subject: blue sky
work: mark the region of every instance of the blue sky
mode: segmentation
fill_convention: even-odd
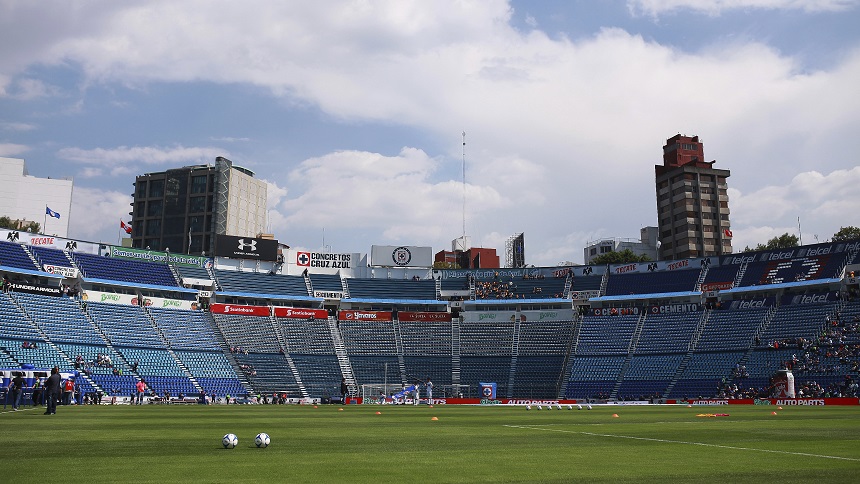
[[[33,2],[0,0],[0,156],[24,157],[31,175],[75,177],[70,236],[115,243],[119,218],[127,219],[135,174],[210,161],[220,155],[248,167],[269,183],[270,227],[278,239],[296,248],[319,249],[323,243],[338,252],[368,252],[373,244],[429,245],[440,251],[462,232],[462,131],[466,132],[466,231],[475,245],[497,248],[503,257],[505,239],[525,231],[527,263],[581,262],[584,243],[604,237],[637,237],[639,227],[657,224],[653,176],[665,140],[677,133],[701,136],[707,157],[732,173],[729,183],[735,250],[796,230],[801,217],[804,243],[826,240],[843,225],[860,225],[860,136],[860,0],[419,1],[331,2]]]

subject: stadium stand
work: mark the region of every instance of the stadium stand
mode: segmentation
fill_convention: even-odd
[[[350,384],[407,383],[432,378],[439,396],[476,396],[481,382],[496,382],[499,397],[619,399],[754,397],[769,395],[771,378],[778,369],[792,369],[802,396],[857,396],[860,377],[860,302],[847,292],[843,277],[846,265],[856,263],[857,241],[847,244],[821,244],[782,251],[765,251],[727,257],[707,268],[575,277],[571,291],[599,291],[604,281],[606,295],[589,302],[598,307],[571,321],[527,320],[525,312],[563,307],[564,278],[494,276],[475,281],[479,301],[467,301],[455,321],[398,321],[397,310],[412,311],[423,302],[436,302],[436,280],[348,278],[349,302],[395,313],[394,321],[273,318],[121,304],[21,292],[0,292],[0,364],[9,366],[62,367],[81,371],[81,389],[129,396],[137,379],[143,379],[155,393],[233,395],[285,392],[291,397],[338,397],[341,378],[351,378]],[[160,291],[164,297],[179,286],[170,265],[115,258],[0,242],[0,262],[4,275],[56,290],[61,280],[38,269],[45,264],[80,267],[84,284],[98,284],[98,291],[109,293],[112,280],[127,299]],[[307,298],[322,307],[322,299],[310,298],[305,277],[215,269],[221,295],[249,295],[249,299]],[[343,291],[340,275],[308,275],[314,291]],[[210,281],[209,270],[177,265],[176,275]],[[440,278],[441,290],[462,291],[469,288],[467,279]],[[715,286],[719,297],[695,293],[698,283]],[[476,322],[476,312],[503,316]],[[684,303],[675,311],[672,301],[653,301],[674,298]],[[519,311],[524,299],[537,301]]]

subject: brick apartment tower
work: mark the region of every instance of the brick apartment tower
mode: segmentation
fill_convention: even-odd
[[[702,144],[697,136],[689,137],[680,134],[668,139],[663,149],[664,164],[655,166],[659,237],[660,242],[659,255],[660,260],[672,260],[728,254],[732,253],[730,223],[727,189],[727,180],[731,171],[713,168],[714,160],[706,163]]]

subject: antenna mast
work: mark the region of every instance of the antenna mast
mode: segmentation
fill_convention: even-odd
[[[463,140],[462,144],[463,148],[462,157],[462,171],[463,195],[462,206],[463,228],[462,236],[465,242],[466,230],[466,158],[465,160],[466,152],[466,139],[465,141],[466,134],[464,130],[462,133]]]

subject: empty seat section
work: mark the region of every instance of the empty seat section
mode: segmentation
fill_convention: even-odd
[[[452,369],[451,358],[450,355],[445,357],[421,356],[404,356],[404,365],[407,378],[418,378],[425,382],[427,378],[430,378],[434,384],[434,398],[446,396],[450,397],[457,396],[442,387],[452,384]]]
[[[41,334],[37,328],[15,303],[12,299],[10,293],[0,292],[0,337],[25,341],[44,341]]]
[[[707,351],[748,349],[753,343],[753,337],[767,315],[768,307],[757,308],[733,310],[729,309],[712,311],[709,316],[701,335],[695,347],[696,351]]]
[[[73,267],[72,263],[63,251],[49,247],[37,246],[29,246],[29,249],[41,266],[52,265],[64,267]],[[41,270],[44,267],[40,267]]]
[[[545,356],[518,356],[514,379],[514,395],[519,398],[531,398],[538,399],[557,398],[559,381],[564,361],[564,354]]]
[[[86,306],[86,311],[108,339],[110,343],[114,345],[147,347],[156,348],[165,348],[165,344],[157,332],[143,308],[138,306],[113,304],[94,302],[89,302]]]
[[[417,281],[404,279],[368,279],[352,278],[347,280],[350,298],[377,299],[400,299],[423,300],[436,300],[435,281],[431,279]]]
[[[397,348],[393,322],[386,321],[345,320],[347,321],[339,321],[339,327],[347,353],[351,356],[366,355],[364,356],[383,355],[396,356]]]
[[[150,307],[148,310],[162,333],[172,349],[222,350],[214,331],[210,314],[202,311],[154,308]]]
[[[309,396],[313,398],[318,398],[328,396],[340,396],[340,386],[342,375],[336,356],[332,355],[290,355],[298,370],[301,379]]]
[[[685,313],[649,314],[645,319],[640,336],[635,349],[635,354],[664,353],[686,353],[689,349],[690,344],[703,312],[685,312]]]
[[[523,321],[520,325],[518,355],[525,356],[565,355],[571,342],[572,335],[573,321]]]
[[[334,291],[339,292],[343,290],[341,279],[339,275],[319,274],[310,274],[309,276],[313,289],[317,291]]]
[[[464,396],[480,397],[480,383],[485,382],[495,382],[497,385],[497,396],[502,397],[507,394],[511,363],[511,357],[487,356],[461,356],[461,384],[468,386],[463,390]]]
[[[250,353],[246,354],[236,354],[235,357],[241,368],[245,364],[250,371],[244,370],[245,376],[252,387],[253,391],[268,394],[275,392],[286,392],[289,398],[296,398],[301,397],[298,386],[284,355],[267,353]]]
[[[226,292],[279,295],[284,296],[309,296],[306,284],[303,277],[277,274],[223,270],[215,269],[215,273],[219,286]]]
[[[735,366],[742,358],[745,352],[739,351],[732,352],[721,352],[693,353],[690,360],[672,390],[671,394],[666,396],[672,398],[683,398],[710,397],[717,394],[722,380],[731,378]]]
[[[86,317],[80,308],[76,300],[65,297],[57,297],[20,293],[16,293],[15,296],[23,308],[42,330],[49,340],[57,342],[68,342],[99,345],[107,344],[93,325]]]
[[[570,378],[567,383],[566,398],[607,398],[614,388],[625,360],[626,356],[575,356],[571,362]]]
[[[179,286],[168,265],[162,263],[110,258],[79,252],[72,252],[70,254],[75,263],[82,272],[85,278],[94,278],[151,285],[168,286]]]
[[[42,269],[36,266],[22,246],[13,242],[0,241],[0,266],[12,267],[30,270]]]
[[[514,322],[510,321],[474,322],[465,321],[460,324],[460,356],[506,356],[510,359],[512,351],[514,328]]]
[[[582,321],[576,351],[576,355],[593,355],[626,354],[630,345],[639,317],[635,315],[626,315],[622,316],[585,316]]]
[[[386,382],[393,384],[401,382],[401,378],[398,360],[397,356],[351,356],[350,359],[352,370],[358,385],[371,384],[382,384]],[[423,380],[427,377],[425,375],[415,374],[410,377],[407,373],[407,380],[411,381],[417,378]]]
[[[267,317],[218,314],[211,314],[229,346],[235,351],[261,353],[277,353],[281,350],[271,319]]]
[[[331,335],[328,320],[312,320],[279,318],[278,321],[280,323],[281,331],[287,341],[288,351],[292,354],[296,353],[300,354],[309,355],[313,354],[320,355],[335,355],[335,350]]]

